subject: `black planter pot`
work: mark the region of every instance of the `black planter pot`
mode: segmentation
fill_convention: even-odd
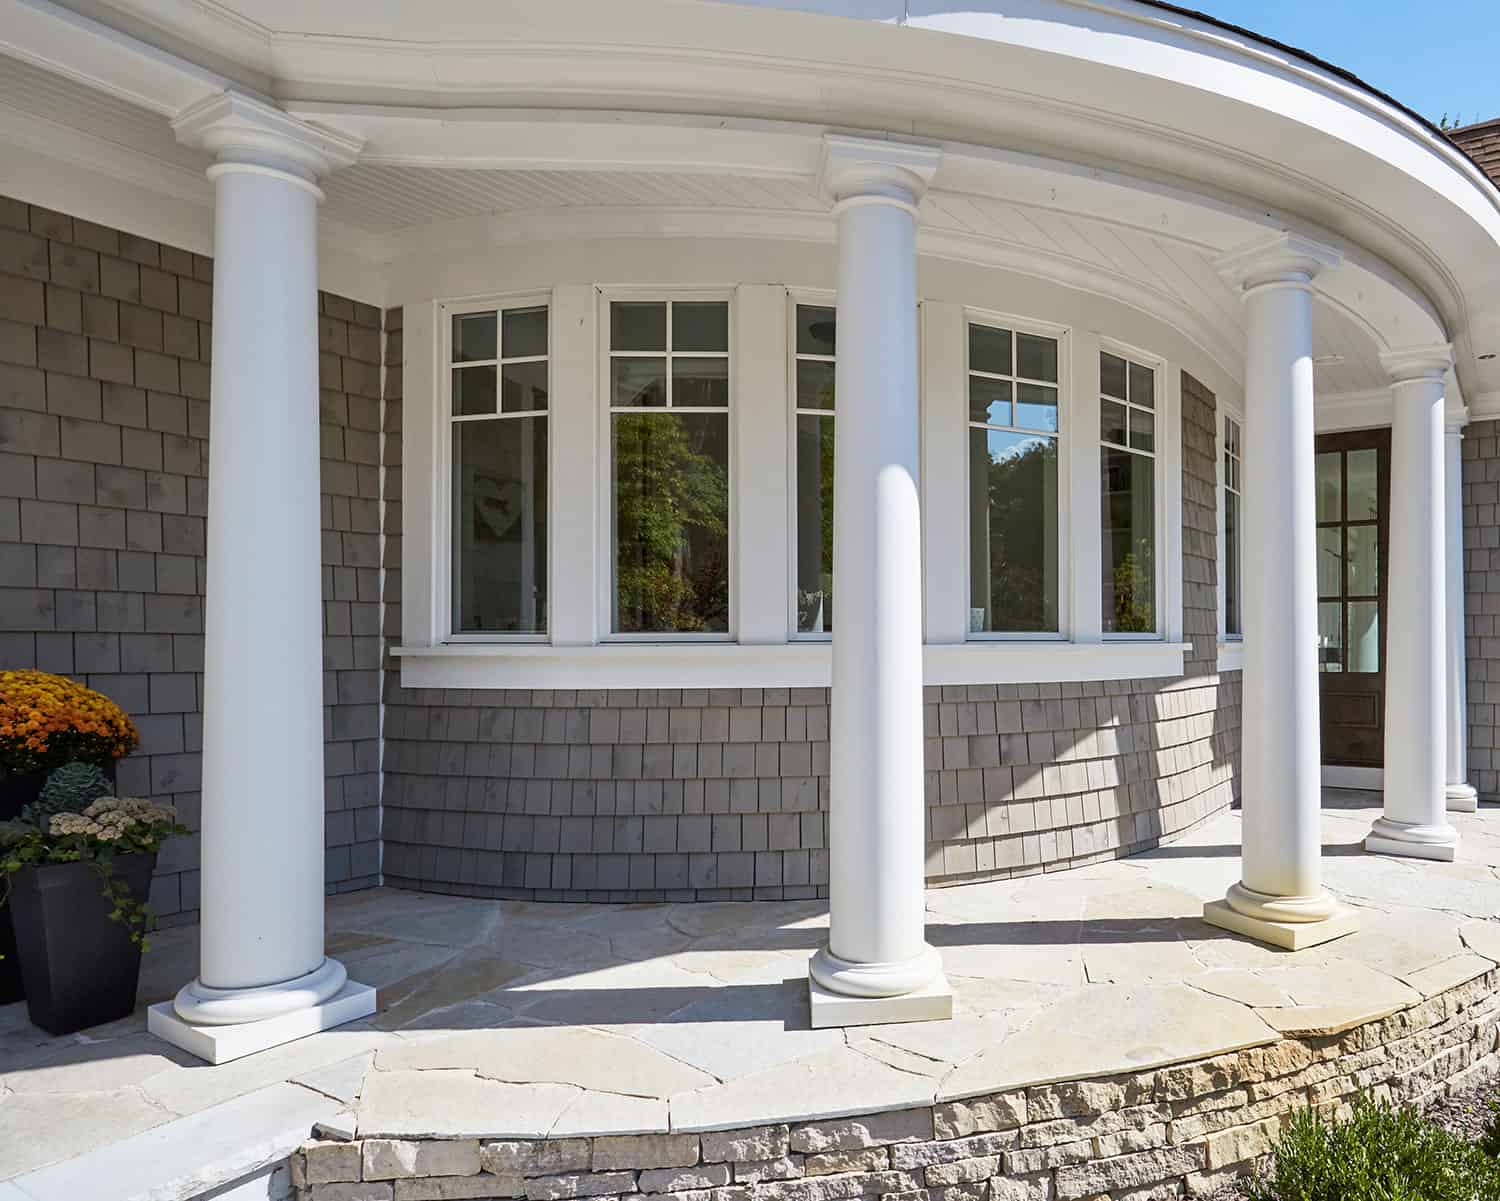
[[[12,878],[11,907],[20,965],[31,1022],[57,1036],[125,1017],[134,1010],[141,958],[141,950],[130,941],[127,926],[110,918],[112,904],[104,895],[100,875],[89,862],[79,862],[24,869]],[[155,853],[118,856],[113,862],[113,873],[142,904],[146,901],[156,860]]]
[[[8,901],[0,900],[0,1006],[22,1000],[25,995]],[[18,817],[24,807],[37,799],[48,775],[45,771],[22,774],[0,774],[0,821],[12,820]],[[116,782],[116,760],[110,759],[99,766],[112,785]]]

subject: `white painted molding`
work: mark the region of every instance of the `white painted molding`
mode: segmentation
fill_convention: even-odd
[[[610,643],[588,648],[524,644],[472,643],[396,648],[404,687],[467,688],[828,687],[831,679],[832,645],[825,641],[795,641],[772,646],[751,646],[729,643]],[[1095,644],[1060,642],[934,644],[923,647],[925,685],[1056,682],[1180,677],[1188,643],[1114,642]]]
[[[1242,640],[1220,640],[1217,645],[1217,670],[1221,673],[1232,671],[1239,671],[1243,669],[1245,657],[1245,648]]]
[[[928,643],[962,643],[967,638],[969,609],[968,476],[967,313],[961,304],[924,300],[921,313],[922,429],[921,445],[922,463],[925,637]]]
[[[730,411],[734,542],[731,548],[731,608],[739,641],[748,644],[783,643],[789,635],[792,551],[789,541],[793,528],[789,459],[792,434],[789,415],[788,338],[788,299],[786,289],[778,285],[754,284],[737,287],[732,310]]]
[[[554,645],[587,646],[596,643],[601,633],[595,603],[601,561],[596,516],[599,509],[599,426],[596,403],[598,299],[593,285],[567,284],[553,289],[549,319],[551,367],[548,424],[549,464],[549,625]],[[429,539],[405,542],[406,570],[434,571],[448,562],[446,548],[432,549]]]
[[[340,167],[352,165],[357,158],[363,139],[314,126],[291,116],[272,105],[238,92],[226,91],[194,104],[171,120],[173,132],[182,143],[212,152],[220,163],[253,164],[290,172],[314,182]]]
[[[1285,232],[1268,239],[1239,247],[1215,258],[1214,265],[1227,282],[1237,289],[1250,289],[1267,283],[1308,282],[1325,270],[1337,266],[1344,258],[1342,250],[1295,233]]]
[[[445,508],[449,491],[448,481],[440,479],[438,468],[442,418],[439,402],[443,390],[438,386],[439,356],[443,342],[439,325],[440,305],[433,302],[403,306],[402,459],[403,469],[401,602],[402,638],[409,645],[435,645],[445,637],[448,621],[442,602],[448,591],[438,580],[437,530],[446,528]],[[446,547],[441,560],[446,570]]]

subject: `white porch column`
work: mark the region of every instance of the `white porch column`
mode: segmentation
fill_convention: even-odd
[[[1449,410],[1445,422],[1444,453],[1445,475],[1444,479],[1446,611],[1445,642],[1446,678],[1446,806],[1449,812],[1476,812],[1477,792],[1468,781],[1467,740],[1469,735],[1466,686],[1465,573],[1461,448],[1464,428],[1468,419],[1467,409]]]
[[[1375,821],[1365,843],[1366,851],[1448,861],[1455,857],[1458,835],[1446,818],[1447,739],[1446,658],[1445,612],[1449,582],[1445,567],[1446,515],[1444,500],[1444,377],[1453,360],[1450,345],[1383,353],[1381,361],[1392,378],[1391,499],[1387,602],[1384,815]]]
[[[150,1013],[150,1028],[161,1037],[216,1063],[373,1013],[375,990],[348,981],[343,965],[324,956],[324,800],[317,310],[317,179],[337,165],[352,162],[359,143],[310,127],[261,102],[227,92],[185,112],[173,124],[179,140],[214,151],[215,228],[202,791],[202,879],[200,976]]]
[[[1244,560],[1257,566],[1245,576],[1242,736],[1243,793],[1242,878],[1222,900],[1206,904],[1204,918],[1212,924],[1293,950],[1352,932],[1356,921],[1323,887],[1321,876],[1321,812],[1313,376],[1311,334],[1312,280],[1319,271],[1338,262],[1338,252],[1298,237],[1284,234],[1271,242],[1230,254],[1219,262],[1220,271],[1243,291],[1247,307],[1246,436],[1244,459]]]
[[[916,257],[917,203],[939,163],[937,149],[832,135],[826,139],[824,176],[838,222],[838,334],[835,464],[833,664],[830,733],[830,939],[809,964],[812,1024],[832,1026],[951,1017],[952,999],[936,951],[925,941],[922,624]]]

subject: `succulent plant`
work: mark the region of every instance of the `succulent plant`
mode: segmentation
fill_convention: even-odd
[[[113,794],[114,788],[98,765],[75,760],[54,769],[48,776],[37,799],[22,810],[21,819],[35,826],[43,826],[53,814],[65,812],[80,812],[95,800]]]

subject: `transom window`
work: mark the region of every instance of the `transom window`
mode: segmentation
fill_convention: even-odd
[[[729,307],[726,301],[675,300],[609,302],[608,381],[612,462],[613,631],[622,634],[727,634],[729,630],[729,416],[730,392]]]
[[[1059,569],[1058,465],[1059,441],[1059,345],[1057,339],[972,321],[968,326],[967,377],[969,415],[969,633],[1054,633],[1058,631]]]
[[[1241,474],[1242,430],[1239,420],[1226,414],[1224,418],[1223,473],[1224,512],[1223,517],[1224,558],[1225,635],[1230,638],[1243,637],[1241,581]]]
[[[834,307],[799,304],[795,306],[794,364],[795,420],[796,627],[800,634],[825,634],[832,630],[834,440],[836,311]]]
[[[1104,350],[1100,356],[1100,401],[1103,630],[1112,633],[1152,633],[1158,630],[1156,594],[1156,480],[1157,413],[1156,374],[1152,367]]]
[[[541,634],[547,630],[547,527],[549,335],[546,305],[456,313],[450,320],[448,365],[453,475],[452,504],[452,626],[455,633]]]

